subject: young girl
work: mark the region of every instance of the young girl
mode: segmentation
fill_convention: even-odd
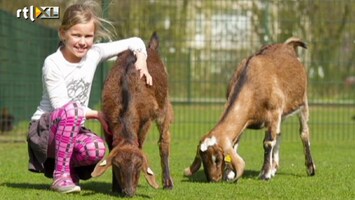
[[[50,55],[45,59],[42,71],[43,93],[40,103],[31,119],[28,137],[29,163],[29,171],[45,173],[46,177],[54,177],[51,189],[63,193],[79,192],[81,189],[79,185],[79,179],[88,179],[94,167],[104,156],[106,149],[102,139],[83,126],[86,119],[97,119],[107,132],[107,124],[102,113],[88,108],[90,93],[93,79],[96,68],[99,63],[125,50],[129,49],[133,51],[137,58],[136,69],[140,71],[141,77],[145,76],[147,84],[152,85],[152,79],[147,69],[146,62],[146,48],[143,41],[139,38],[135,37],[107,43],[100,43],[94,44],[94,42],[109,35],[108,31],[103,26],[103,22],[108,22],[99,17],[99,5],[93,1],[86,1],[82,3],[74,4],[66,9],[59,29],[60,45],[56,52]]]

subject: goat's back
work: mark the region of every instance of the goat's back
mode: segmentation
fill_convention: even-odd
[[[139,72],[135,67],[136,58],[132,52],[128,50],[118,55],[115,66],[111,70],[106,80],[103,91],[103,111],[111,128],[120,123],[124,115],[130,115],[133,124],[136,120],[143,121],[156,118],[165,108],[168,98],[168,92],[167,73],[165,67],[158,54],[155,49],[148,49],[147,66],[152,77],[153,83],[152,87],[146,84],[145,77],[140,78]]]
[[[239,102],[243,102],[242,105],[249,106],[250,111],[250,115],[255,116],[259,113],[269,111],[278,108],[282,108],[284,114],[291,113],[305,102],[307,86],[307,78],[304,65],[300,62],[295,51],[297,46],[305,47],[304,43],[298,40],[295,41],[300,42],[295,44],[293,40],[287,43],[270,45],[263,48],[260,51],[241,62],[232,78],[231,82],[228,88],[229,92],[228,102],[231,104],[237,100],[238,98]],[[256,108],[254,111],[252,107]]]

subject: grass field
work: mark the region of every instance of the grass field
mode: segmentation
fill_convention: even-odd
[[[311,116],[320,113],[321,117],[315,118],[312,131],[316,136],[312,138],[312,150],[317,169],[315,177],[308,177],[306,173],[302,146],[297,135],[298,128],[294,128],[293,119],[286,125],[283,130],[293,131],[295,136],[285,136],[281,146],[281,167],[276,176],[270,181],[261,181],[257,177],[262,164],[263,153],[262,144],[263,135],[262,131],[248,131],[240,143],[239,152],[246,162],[246,170],[241,180],[236,183],[207,183],[202,168],[193,176],[189,178],[183,176],[183,169],[191,164],[195,154],[196,146],[200,137],[213,126],[219,116],[220,108],[209,109],[209,115],[205,109],[195,110],[183,106],[175,110],[177,125],[173,125],[173,134],[171,150],[171,168],[175,189],[166,191],[162,189],[155,190],[148,185],[142,175],[136,195],[133,199],[233,199],[355,199],[355,155],[354,136],[348,136],[355,133],[353,124],[344,129],[336,128],[342,126],[336,123],[339,117],[332,112],[346,112],[338,109],[313,110]],[[111,192],[111,172],[107,173],[101,177],[81,182],[82,192],[78,194],[63,195],[50,191],[49,187],[52,180],[46,178],[41,174],[32,173],[27,171],[27,144],[23,142],[6,142],[0,142],[0,200],[10,199],[115,199],[122,198]],[[156,142],[158,137],[155,128],[147,140],[144,149],[148,155],[152,168],[161,180],[160,159]],[[204,123],[197,123],[196,118],[203,119]],[[333,134],[346,136],[332,138]],[[317,123],[329,120],[329,123],[319,124]],[[326,133],[321,136],[316,135],[321,133]]]

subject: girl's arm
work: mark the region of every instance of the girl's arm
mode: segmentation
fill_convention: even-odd
[[[85,115],[86,119],[97,119],[101,124],[106,133],[112,134],[109,129],[109,127],[105,118],[104,114],[102,112],[95,110],[87,109],[89,110],[87,110]]]
[[[44,63],[44,66],[42,70],[43,78],[42,76],[44,87],[44,88],[48,94],[49,99],[51,104],[54,109],[61,107],[70,101],[71,101],[71,99],[68,95],[67,89],[64,78],[58,66],[52,61],[48,59],[46,59]]]
[[[147,56],[146,46],[145,45],[142,39],[141,39],[137,37],[133,37],[125,39],[124,39],[111,42],[95,44],[93,48],[98,48],[100,53],[101,58],[101,62],[102,61],[106,60],[128,49],[134,52],[141,52]]]
[[[146,78],[146,82],[148,85],[152,85],[152,78],[148,71],[147,66],[146,60],[147,58],[147,53],[145,45],[142,39],[141,39],[137,37],[131,37],[133,38],[124,39],[112,42],[95,44],[93,48],[97,48],[99,52],[101,57],[101,61],[106,60],[128,49],[134,52],[137,58],[137,60],[135,64],[136,68],[136,69],[140,71],[140,75],[141,79],[144,75]]]
[[[144,77],[143,76],[143,74],[146,78],[146,82],[148,85],[152,85],[152,78],[148,71],[147,66],[146,57],[147,57],[144,53],[140,52],[135,52],[135,54],[137,58],[137,60],[135,64],[136,69],[140,72],[140,78]]]

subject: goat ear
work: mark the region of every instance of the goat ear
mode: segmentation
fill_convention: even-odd
[[[98,177],[102,175],[107,169],[111,167],[112,163],[111,165],[112,158],[109,157],[109,158],[103,160],[98,163],[97,164],[94,169],[92,173],[91,174],[92,177]]]
[[[119,150],[118,148],[114,148],[110,153],[107,158],[103,160],[96,164],[96,165],[92,173],[91,174],[92,177],[97,177],[102,175],[106,170],[112,166],[112,160],[115,155],[116,155]]]
[[[151,169],[148,165],[148,163],[145,155],[143,155],[144,159],[143,157],[143,163],[142,170],[144,173],[145,178],[150,186],[156,189],[160,188],[159,187],[159,185],[156,181],[156,178],[153,171]]]
[[[159,38],[157,33],[155,32],[154,31],[149,42],[148,47],[149,48],[155,50],[157,50],[159,47]]]
[[[184,175],[186,176],[190,176],[197,172],[200,169],[201,165],[200,148],[200,143],[197,147],[197,152],[195,158],[193,162],[190,166],[191,167],[186,168],[184,171]]]

